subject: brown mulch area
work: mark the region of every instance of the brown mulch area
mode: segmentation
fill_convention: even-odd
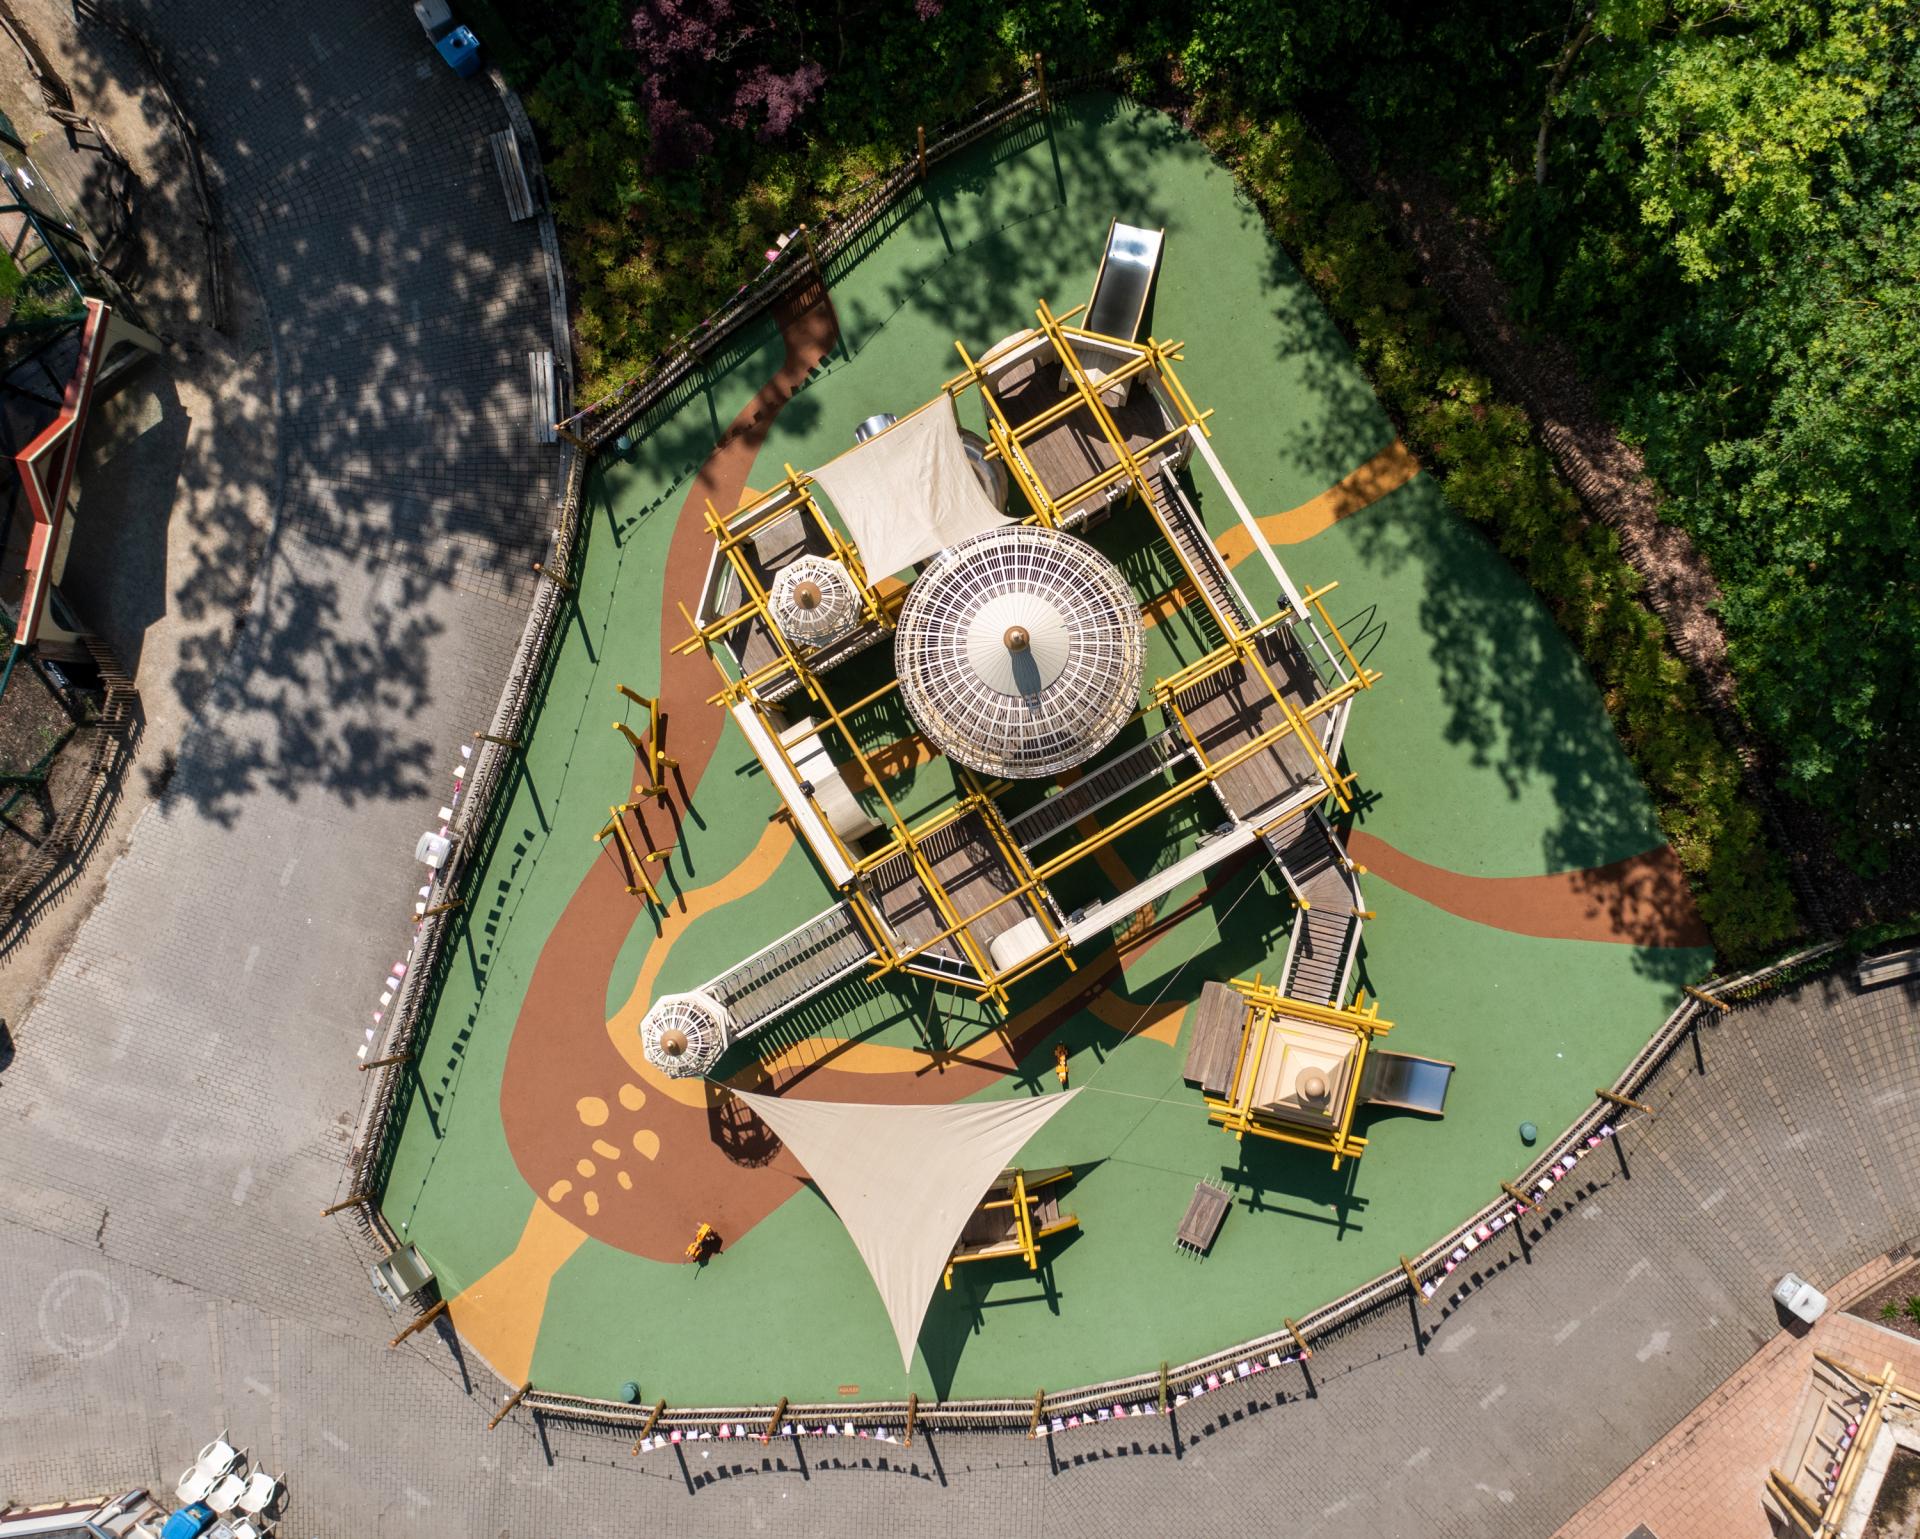
[[[23,774],[33,769],[71,724],[69,717],[40,674],[23,657],[0,700],[0,773]]]
[[[1920,1324],[1905,1312],[1907,1300],[1920,1295],[1920,1263],[1914,1263],[1896,1273],[1870,1293],[1848,1304],[1844,1312],[1868,1320],[1916,1340],[1920,1340]],[[1893,1319],[1883,1318],[1882,1311],[1890,1303],[1896,1311]]]
[[[72,738],[50,766],[45,786],[0,788],[0,890],[35,858],[42,843],[55,826],[62,809],[84,797],[91,780],[90,746],[84,734]],[[24,661],[17,668],[0,703],[0,773],[30,773],[73,723],[38,672]]]

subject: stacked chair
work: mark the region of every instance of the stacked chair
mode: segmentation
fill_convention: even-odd
[[[269,1514],[284,1494],[284,1476],[276,1478],[261,1470],[249,1470],[249,1454],[232,1446],[224,1429],[183,1473],[175,1489],[175,1496],[184,1507],[202,1503],[213,1514],[227,1519],[233,1539],[265,1539],[273,1532],[275,1519]]]

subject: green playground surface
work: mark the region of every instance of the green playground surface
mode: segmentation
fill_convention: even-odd
[[[1326,1155],[1223,1133],[1181,1077],[1185,1037],[1169,1043],[1077,1009],[977,1098],[1054,1094],[1053,1045],[1066,1044],[1078,1097],[1024,1152],[1022,1164],[1076,1168],[1063,1202],[1081,1227],[1046,1247],[1040,1274],[1016,1262],[967,1265],[934,1301],[912,1370],[904,1376],[878,1294],[834,1213],[805,1185],[703,1267],[649,1259],[587,1237],[532,1294],[528,1377],[544,1389],[610,1398],[625,1380],[680,1405],[895,1396],[1020,1396],[1147,1370],[1268,1332],[1383,1271],[1477,1209],[1529,1161],[1517,1125],[1560,1129],[1618,1073],[1710,960],[1706,950],[1534,936],[1461,918],[1370,873],[1362,981],[1395,1026],[1383,1046],[1457,1063],[1444,1120],[1363,1114],[1366,1154],[1334,1173]],[[1062,311],[1087,297],[1110,216],[1168,231],[1149,329],[1186,344],[1180,377],[1209,420],[1216,451],[1257,516],[1304,505],[1394,443],[1394,433],[1332,324],[1224,169],[1165,116],[1109,96],[1080,98],[939,168],[850,265],[829,272],[840,342],[775,420],[748,480],[759,489],[841,452],[870,413],[912,410],[959,369],[956,337],[974,354],[1029,323],[1039,299]],[[769,319],[740,341],[699,392],[592,469],[579,585],[494,849],[430,1026],[382,1206],[455,1298],[512,1255],[544,1195],[522,1178],[500,1116],[508,1050],[537,960],[598,854],[591,840],[633,761],[607,723],[613,681],[654,689],[663,645],[687,633],[662,574],[675,519],[713,443],[781,365],[785,346]],[[1312,538],[1277,549],[1300,588],[1339,581],[1327,604],[1358,655],[1384,677],[1355,701],[1344,754],[1360,781],[1354,824],[1407,857],[1467,878],[1535,878],[1607,865],[1662,843],[1651,809],[1582,665],[1524,585],[1423,473]],[[657,948],[651,994],[694,987],[827,906],[833,893],[798,843],[759,882],[663,939],[640,903],[609,976],[577,981],[613,1017]],[[1274,870],[1260,862],[1226,874],[1187,918],[1110,980],[1127,1011],[1189,1003],[1208,979],[1278,973],[1293,912]],[[822,1036],[925,1051],[988,1028],[987,1007],[897,978],[842,986],[729,1055],[715,1077]],[[763,841],[777,800],[730,724],[700,785],[661,887],[670,900],[722,880]],[[1235,1203],[1204,1261],[1176,1250],[1173,1233],[1198,1179],[1226,1184]],[[1207,818],[1127,836],[1115,852],[1139,876],[1189,845]],[[1176,618],[1149,632],[1149,677],[1195,651]],[[1235,569],[1256,605],[1278,608],[1278,587],[1257,557]],[[1202,471],[1193,478],[1203,517],[1217,536],[1237,523]],[[1014,1016],[1068,978],[1057,965],[1015,990]],[[669,1143],[630,1195],[676,1177]],[[1125,544],[1124,513],[1089,538],[1104,550]],[[1196,896],[1198,881],[1167,898],[1163,913]]]

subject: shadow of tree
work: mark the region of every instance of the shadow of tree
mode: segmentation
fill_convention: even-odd
[[[327,792],[350,804],[411,798],[425,790],[432,707],[457,691],[445,658],[497,668],[531,589],[530,561],[543,547],[561,465],[557,449],[530,442],[525,353],[551,346],[545,273],[534,227],[508,223],[485,138],[508,121],[495,91],[436,69],[409,14],[381,7],[323,37],[258,17],[243,27],[221,6],[120,0],[105,9],[149,40],[202,141],[222,231],[239,253],[236,290],[257,290],[260,337],[273,356],[273,392],[216,399],[238,428],[264,413],[278,421],[277,463],[209,457],[182,473],[172,510],[196,520],[190,569],[141,577],[142,594],[119,608],[136,644],[141,611],[218,617],[247,592],[259,552],[238,502],[263,495],[274,504],[275,530],[244,630],[235,638],[211,624],[183,646],[170,684],[185,708],[212,707],[205,729],[191,739],[168,798],[226,823],[249,796]],[[78,29],[69,81],[79,101],[136,101],[157,143],[174,130],[138,52],[98,22]],[[179,269],[204,261],[188,242],[129,258],[127,273],[155,309],[170,310],[176,349],[193,349],[205,312],[185,303]],[[196,229],[188,178],[166,173],[139,189],[148,229]],[[236,431],[235,443],[258,447],[259,435]]]

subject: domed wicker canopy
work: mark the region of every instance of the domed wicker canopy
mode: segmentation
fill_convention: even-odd
[[[975,535],[941,552],[910,588],[897,623],[896,662],[904,701],[919,727],[947,756],[984,774],[1037,779],[1081,763],[1111,740],[1138,706],[1144,647],[1137,603],[1123,575],[1107,558],[1080,539],[1041,527],[1012,526]]]
[[[823,647],[841,639],[854,629],[859,619],[859,598],[849,574],[838,562],[807,553],[777,572],[768,596],[774,622],[789,642],[806,647]]]
[[[649,1062],[672,1078],[702,1077],[713,1066],[726,1046],[734,1025],[730,1011],[708,994],[697,992],[664,995],[650,1007],[640,1026],[643,1051]]]

